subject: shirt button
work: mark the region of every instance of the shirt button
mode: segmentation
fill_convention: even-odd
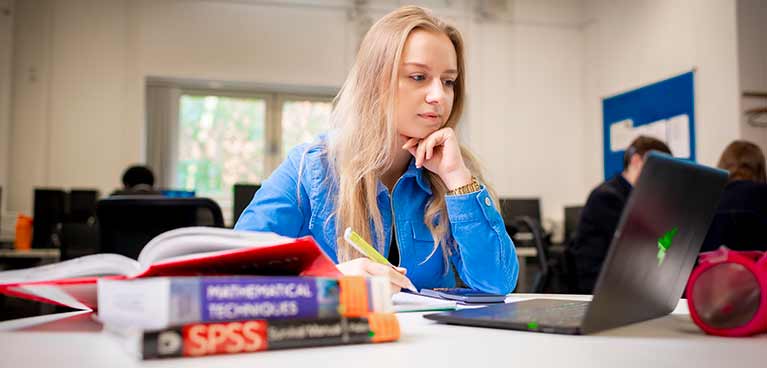
[[[486,197],[485,199],[485,203],[487,206],[491,206],[492,204],[492,203],[489,197]]]

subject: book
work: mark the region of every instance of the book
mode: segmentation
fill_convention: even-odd
[[[333,262],[310,236],[295,239],[264,232],[235,231],[230,229],[202,227],[188,227],[165,232],[152,239],[142,250],[137,260],[114,254],[95,254],[49,265],[19,270],[0,272],[0,293],[8,295],[71,307],[77,309],[92,310],[97,308],[96,281],[101,278],[114,279],[131,279],[160,276],[227,275],[241,274],[262,275],[287,275],[337,277],[341,275]]]
[[[105,325],[105,331],[118,338],[123,342],[130,353],[145,360],[150,359],[182,357],[194,357],[219,354],[230,354],[285,349],[367,343],[376,343],[396,341],[400,336],[399,324],[395,315],[390,313],[372,313],[365,317],[344,317],[296,320],[250,320],[226,322],[193,323],[171,328],[150,331],[127,328],[117,325]]]
[[[274,320],[285,319],[309,319],[339,317],[361,317],[373,312],[392,312],[390,281],[384,277],[345,276],[337,278],[303,277],[216,276],[198,277],[159,277],[131,280],[98,280],[98,317],[103,323],[122,325],[145,329],[158,329],[195,322],[210,322],[258,319]]]

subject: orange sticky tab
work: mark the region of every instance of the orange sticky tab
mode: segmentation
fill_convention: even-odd
[[[345,276],[340,278],[339,277],[340,293],[340,301],[343,308],[343,315],[346,317],[364,317],[369,313],[369,309],[367,283],[365,278],[361,276]]]
[[[368,317],[368,322],[372,332],[371,341],[374,342],[389,342],[398,340],[400,336],[400,330],[398,320],[395,314],[391,313],[371,313]]]

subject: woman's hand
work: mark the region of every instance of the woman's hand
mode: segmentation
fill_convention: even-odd
[[[456,134],[452,128],[446,127],[432,133],[424,139],[410,138],[402,148],[407,150],[415,157],[416,163],[416,167],[424,167],[430,171],[438,174],[449,190],[471,183],[472,179],[471,173],[465,165],[461,154],[460,147]]]
[[[338,264],[337,267],[344,275],[369,276],[383,276],[388,277],[391,283],[391,294],[399,292],[402,288],[406,288],[413,283],[405,276],[406,268],[397,267],[396,270],[388,266],[374,262],[366,258],[358,258],[356,259]]]

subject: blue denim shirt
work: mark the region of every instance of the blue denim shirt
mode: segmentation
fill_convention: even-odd
[[[330,183],[335,183],[327,158],[326,142],[323,138],[319,144],[301,145],[293,149],[286,159],[262,185],[235,225],[236,230],[268,231],[291,237],[311,235],[329,257],[337,263],[336,241],[337,237],[334,210],[335,191]],[[486,189],[482,187],[480,191],[464,195],[446,196],[446,203],[452,236],[457,244],[449,258],[464,283],[472,288],[495,293],[510,293],[515,287],[518,275],[518,263],[514,246],[506,230],[502,219]],[[432,194],[430,186],[423,174],[423,169],[417,169],[412,159],[410,166],[394,186],[392,199],[386,187],[380,181],[377,197],[386,237],[384,255],[388,254],[394,228],[400,256],[400,266],[407,269],[407,275],[417,288],[454,287],[455,280],[452,268],[445,264],[441,247],[434,251],[433,238],[423,219],[426,205]]]

